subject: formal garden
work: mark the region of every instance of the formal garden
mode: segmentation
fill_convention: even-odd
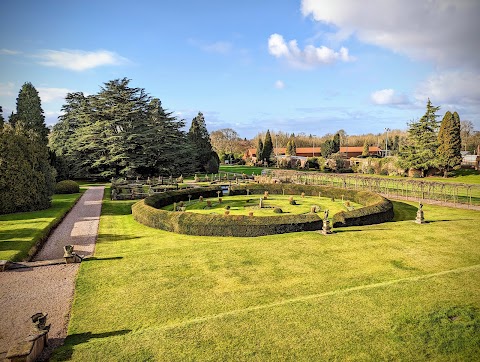
[[[71,312],[51,317],[64,334],[52,339],[51,361],[262,360],[334,360],[475,361],[480,354],[480,252],[478,232],[480,196],[478,172],[464,172],[445,162],[443,170],[455,175],[443,183],[443,178],[419,179],[396,176],[344,174],[220,164],[220,158],[211,145],[203,114],[199,112],[187,133],[183,129],[186,124],[164,109],[160,101],[145,94],[142,89],[129,87],[128,78],[107,82],[97,95],[68,94],[63,114],[48,137],[38,95],[31,84],[24,85],[19,96],[19,107],[7,122],[0,123],[0,160],[6,171],[0,175],[0,257],[4,270],[0,277],[33,275],[44,266],[30,262],[72,208],[95,186],[104,200],[85,201],[84,207],[97,207],[100,217],[79,213],[62,243],[54,245],[66,258],[52,261],[61,268],[47,269],[56,274],[70,270],[71,295],[62,295],[68,305],[73,294]],[[77,254],[76,265],[67,264],[73,252],[68,243],[76,237],[86,239],[80,229],[95,220],[99,221],[97,243],[88,241],[91,253],[85,257]],[[20,295],[25,290],[12,289],[0,299],[2,303]],[[139,123],[134,125],[126,115],[134,114]],[[458,116],[450,115],[446,121],[456,122]],[[27,122],[35,112],[37,122]],[[12,264],[22,270],[7,270]]]
[[[316,232],[302,232],[256,237],[211,237],[184,235],[147,227],[135,221],[131,213],[135,200],[111,201],[108,192],[104,200],[95,257],[81,264],[69,330],[65,345],[55,353],[53,360],[307,360],[315,359],[400,360],[474,360],[479,353],[480,301],[480,255],[476,230],[470,226],[480,221],[480,214],[476,211],[424,205],[427,224],[414,224],[418,204],[410,202],[394,202],[394,219],[390,222],[375,225],[335,228],[333,234],[326,236]]]

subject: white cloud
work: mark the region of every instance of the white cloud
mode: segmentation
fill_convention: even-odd
[[[374,104],[381,105],[396,105],[409,104],[408,99],[405,95],[396,93],[394,89],[383,89],[373,92],[371,95],[371,99]]]
[[[60,51],[52,50],[46,50],[35,57],[42,59],[39,63],[46,66],[58,67],[76,71],[81,71],[101,66],[110,65],[119,65],[128,63],[127,59],[113,52],[102,50],[90,52],[79,50],[64,50]]]
[[[447,104],[468,106],[472,106],[476,107],[478,113],[480,102],[480,74],[471,72],[457,71],[449,71],[434,74],[429,77],[417,87],[414,95],[416,100],[421,103],[425,104],[427,98],[430,98],[434,104]]]
[[[223,41],[219,41],[211,44],[209,44],[202,46],[202,49],[208,52],[218,53],[221,54],[225,54],[229,53],[232,49],[232,44],[228,42]]]
[[[47,103],[55,101],[62,101],[64,100],[67,93],[69,93],[73,92],[72,90],[65,88],[49,88],[39,87],[41,88],[37,88],[42,103]]]
[[[4,49],[0,49],[0,55],[16,55],[21,53],[21,52],[13,50],[2,48]]]
[[[286,43],[282,35],[274,33],[270,36],[268,40],[269,53],[278,58],[285,58],[289,64],[297,68],[310,69],[315,66],[333,63],[337,61],[341,61],[346,62],[355,60],[355,57],[350,56],[347,48],[343,47],[337,52],[325,46],[315,47],[312,45],[308,45],[302,50],[299,48],[296,40],[292,40]]]
[[[15,95],[15,84],[12,82],[8,82],[6,83],[0,83],[0,96],[11,96]],[[18,93],[18,90],[17,91]]]
[[[367,2],[355,0],[302,0],[301,10],[304,16],[312,16],[314,20],[336,26],[338,30],[337,34],[344,39],[353,34],[361,41],[383,47],[416,59],[430,60],[440,66],[480,66],[480,53],[478,49],[478,34],[480,34],[480,0],[435,0],[429,1],[407,0],[372,0]]]
[[[285,87],[285,83],[283,81],[279,80],[277,80],[274,85],[275,88],[278,89],[284,89]]]

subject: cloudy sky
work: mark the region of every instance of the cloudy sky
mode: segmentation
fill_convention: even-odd
[[[271,130],[321,135],[344,128],[348,134],[381,133],[386,128],[407,129],[407,122],[423,116],[428,97],[444,111],[458,111],[462,120],[471,120],[480,131],[480,0],[264,0],[222,1],[218,0],[136,1],[105,0],[65,1],[22,0],[3,3],[0,27],[0,101],[6,117],[14,109],[18,91],[24,82],[30,82],[39,90],[48,125],[55,123],[67,92],[80,91],[89,94],[97,93],[103,83],[113,79],[126,77],[132,80],[131,85],[144,88],[150,95],[160,98],[164,106],[189,122],[199,110],[204,113],[209,131],[227,127],[234,128],[243,137],[253,137],[257,132]]]

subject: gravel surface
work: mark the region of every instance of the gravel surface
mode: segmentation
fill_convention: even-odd
[[[100,187],[90,187],[81,198],[61,223],[50,236],[44,246],[37,254],[34,258],[35,261],[41,260],[62,259],[64,253],[63,246],[68,245],[74,245],[74,250],[78,255],[93,255],[97,235],[103,195],[104,191],[104,186]]]
[[[80,264],[66,264],[14,270],[0,273],[0,352],[6,352],[16,341],[25,339],[31,331],[31,316],[38,312],[48,313],[47,322],[52,325],[49,334],[49,341],[56,342],[62,340],[66,337],[68,319],[74,290],[75,278]]]
[[[67,334],[67,329],[70,311],[79,264],[61,264],[12,270],[0,273],[0,356],[18,341],[28,337],[32,325],[30,317],[37,312],[48,313],[47,322],[51,327],[49,334],[49,347],[39,360],[46,359],[53,348],[62,344]],[[81,255],[93,255],[98,228],[104,189],[103,187],[90,187],[49,238],[34,260],[50,260],[63,258],[63,246],[69,244],[74,245],[74,251]]]

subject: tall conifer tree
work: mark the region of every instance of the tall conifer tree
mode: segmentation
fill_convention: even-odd
[[[437,133],[439,126],[437,119],[439,117],[436,113],[441,108],[432,105],[430,99],[428,99],[426,113],[419,121],[410,123],[408,133],[407,143],[402,149],[399,154],[400,158],[399,162],[402,167],[421,170],[423,176],[429,168],[438,167],[438,160],[436,156],[436,151],[438,147]]]
[[[263,151],[264,147],[262,139],[261,140],[260,136],[259,136],[257,144],[256,154],[257,160],[257,162],[263,162]]]
[[[35,133],[39,134],[41,140],[47,145],[49,131],[45,123],[44,111],[41,106],[41,101],[37,91],[33,85],[29,82],[26,82],[21,88],[17,99],[16,108],[16,114],[11,116],[10,123],[14,125],[20,122],[23,124],[24,128],[33,130]]]
[[[440,169],[444,171],[444,177],[447,177],[449,171],[458,168],[461,164],[462,159],[461,152],[460,121],[457,111],[452,114],[448,110],[442,120],[438,136],[438,142],[439,146],[437,150],[438,161]]]
[[[266,160],[269,164],[273,153],[274,147],[273,149],[273,144],[270,132],[271,131],[267,130],[264,141],[263,148],[263,159],[267,159]]]
[[[190,144],[194,153],[194,159],[195,171],[206,172],[211,172],[213,173],[218,171],[219,164],[218,156],[213,150],[203,114],[199,111],[198,114],[192,121],[188,136]]]

